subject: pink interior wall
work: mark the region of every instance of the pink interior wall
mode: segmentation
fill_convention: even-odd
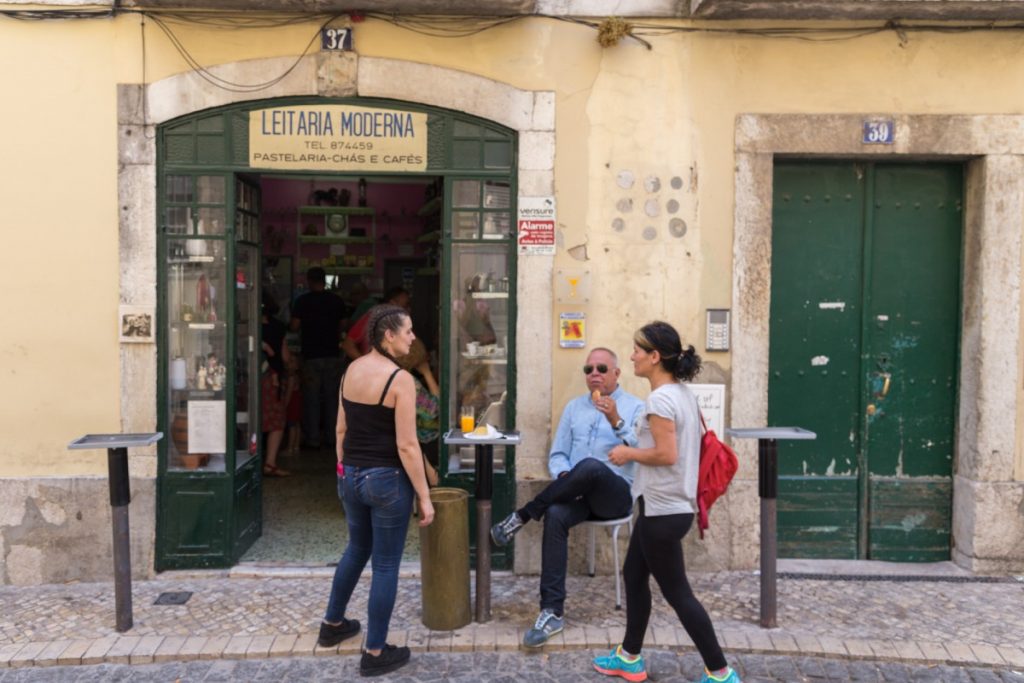
[[[262,196],[262,247],[264,255],[293,256],[293,286],[303,286],[305,269],[312,263],[301,264],[300,256],[317,262],[330,254],[329,244],[299,244],[296,238],[304,225],[312,223],[319,227],[319,233],[323,234],[323,217],[308,215],[299,216],[297,207],[314,205],[313,195],[314,191],[347,188],[351,195],[348,206],[358,207],[358,179],[331,181],[298,179],[265,179],[261,180]],[[425,256],[431,244],[417,242],[417,238],[424,232],[424,219],[416,214],[425,202],[426,184],[374,183],[372,178],[367,178],[367,206],[376,209],[376,227],[375,274],[369,283],[372,289],[380,288],[383,276],[384,262],[389,258]],[[351,216],[350,227],[366,227],[369,235],[370,218]],[[349,252],[355,254],[368,253],[368,248],[351,246]],[[400,247],[404,244],[411,245],[412,254],[400,255]],[[274,249],[274,234],[280,242],[280,250]]]

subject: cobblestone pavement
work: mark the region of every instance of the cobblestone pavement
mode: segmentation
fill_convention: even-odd
[[[0,587],[0,672],[15,667],[111,663],[150,664],[174,660],[299,658],[322,653],[358,653],[358,638],[326,651],[315,647],[316,632],[330,588],[332,570],[280,570],[277,577],[248,578],[223,572],[160,575],[160,580],[138,581],[133,585],[134,627],[123,636],[114,632],[114,587],[109,583]],[[708,609],[727,652],[750,655],[824,656],[844,660],[861,659],[909,664],[953,664],[1024,669],[1024,582],[1009,580],[999,582],[924,580],[816,580],[781,578],[778,583],[778,629],[759,628],[759,577],[753,573],[736,571],[692,575],[693,588]],[[412,647],[417,653],[518,650],[522,632],[536,618],[538,577],[496,574],[492,577],[492,621],[449,632],[430,632],[420,623],[420,580],[414,576],[403,576],[391,628],[392,640]],[[614,577],[571,576],[568,581],[567,628],[544,649],[548,652],[601,648],[620,641],[625,624],[625,612],[613,609]],[[647,646],[692,652],[692,644],[656,590]],[[369,576],[364,576],[347,615],[364,621]],[[186,605],[154,605],[159,594],[177,591],[193,593]]]
[[[176,662],[144,665],[108,664],[88,666],[0,670],[0,683],[89,683],[101,681],[179,681],[183,683],[205,681],[360,681],[357,656],[320,657]],[[845,661],[822,658],[748,655],[732,657],[732,664],[741,674],[744,683],[908,682],[967,683],[1024,683],[1024,672],[975,667],[955,667],[943,665],[910,665],[869,661]],[[391,675],[376,680],[414,683],[440,681],[469,682],[532,681],[566,683],[620,680],[603,677],[592,670],[591,661],[598,651],[564,651],[529,655],[516,653],[431,653],[415,655],[409,665]],[[648,680],[667,683],[697,681],[700,675],[700,665],[694,655],[681,657],[668,650],[647,651]]]

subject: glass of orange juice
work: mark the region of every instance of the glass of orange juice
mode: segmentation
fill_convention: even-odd
[[[469,434],[475,429],[475,415],[473,406],[465,405],[461,407],[460,418],[460,427],[463,434]]]

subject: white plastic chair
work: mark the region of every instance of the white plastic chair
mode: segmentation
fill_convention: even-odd
[[[598,527],[611,527],[612,548],[615,573],[616,600],[615,605],[616,609],[621,609],[621,572],[622,568],[619,557],[618,535],[623,526],[627,527],[629,533],[632,534],[632,512],[627,516],[610,520],[590,519],[581,523],[587,527],[588,541],[587,557],[588,561],[588,573],[590,577],[595,577],[596,531]]]

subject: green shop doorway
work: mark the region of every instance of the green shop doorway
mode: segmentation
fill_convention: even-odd
[[[768,424],[795,424],[817,431],[817,441],[779,444],[779,557],[866,559],[927,562],[950,559],[954,438],[957,394],[963,178],[960,165],[790,161],[779,161],[774,170]]]
[[[384,101],[296,98],[248,103],[198,113],[163,124],[158,131],[159,428],[171,436],[159,446],[156,569],[223,567],[250,561],[314,566],[336,562],[345,543],[345,523],[337,497],[333,449],[306,449],[289,456],[287,433],[276,464],[293,472],[290,477],[266,478],[263,470],[266,442],[261,426],[260,300],[267,292],[278,302],[280,319],[287,324],[292,303],[304,292],[306,268],[320,265],[328,273],[328,288],[354,308],[362,288],[376,298],[395,285],[411,292],[414,328],[429,350],[440,389],[440,424],[442,431],[467,403],[496,424],[515,424],[515,266],[514,233],[516,136],[510,129],[454,112]],[[353,114],[417,121],[422,160],[417,168],[382,169],[351,153],[333,169],[312,162],[283,167],[252,151],[255,121],[280,110],[313,112],[324,117]],[[506,514],[514,503],[515,467],[512,449],[495,453],[494,514]],[[473,459],[441,447],[438,455],[443,484],[473,491]],[[309,126],[281,135],[282,155],[310,147]],[[371,144],[395,129],[367,128],[363,140],[340,139],[339,144]],[[510,550],[492,555],[494,568],[512,567]],[[410,527],[407,559],[416,560],[416,528]]]

